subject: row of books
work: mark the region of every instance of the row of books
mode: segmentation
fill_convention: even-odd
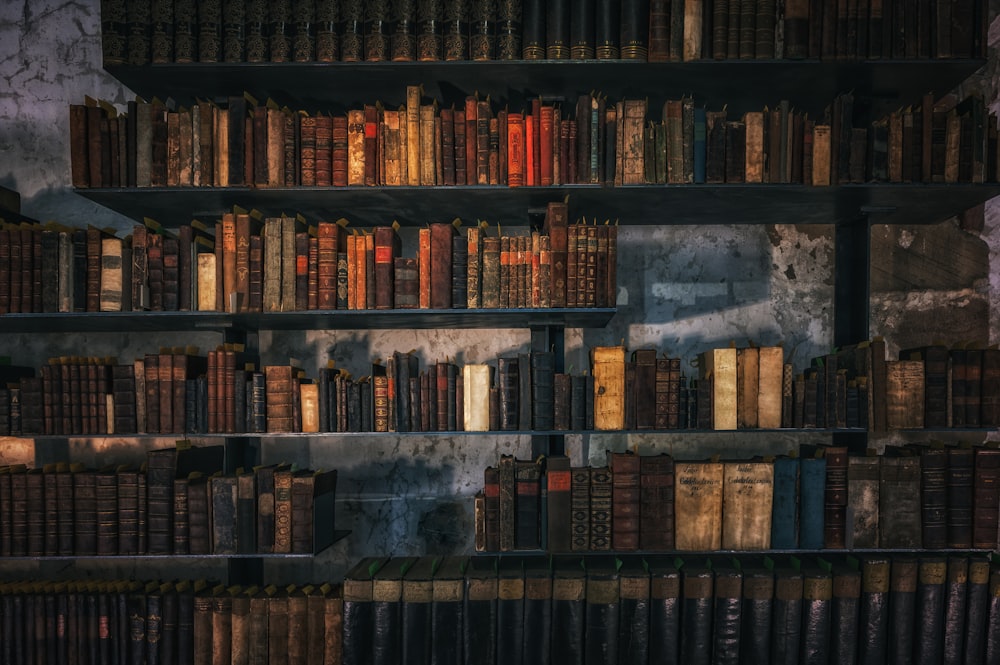
[[[689,95],[650,110],[648,100],[626,99],[615,102],[598,93],[582,94],[573,105],[530,100],[530,108],[518,112],[472,94],[456,107],[424,100],[420,86],[407,86],[406,103],[395,109],[376,103],[342,113],[313,115],[235,95],[223,106],[205,102],[186,109],[154,102],[130,101],[126,114],[95,100],[70,106],[70,136],[73,185],[78,188],[207,186],[228,187],[505,185],[513,187],[570,184],[632,185],[710,183],[799,183],[818,186],[871,182],[980,182],[997,180],[997,122],[980,97],[970,97],[952,108],[935,106],[933,94],[866,127],[854,126],[854,94],[838,95],[820,118],[795,110],[787,100],[733,117],[726,109],[706,110]]]
[[[609,452],[607,466],[572,468],[564,455],[535,460],[520,460],[502,454],[498,465],[484,470],[484,488],[476,496],[476,549],[487,552],[546,549],[552,552],[587,551],[669,551],[865,549],[995,549],[998,545],[1000,450],[994,447],[934,447],[923,445],[900,450],[891,448],[883,455],[849,455],[843,446],[802,447],[801,456],[783,456],[770,460],[676,462],[667,454],[646,456]]]
[[[842,7],[836,2],[792,2],[787,4],[757,0],[728,3],[723,0],[602,0],[581,4],[563,0],[528,0],[524,3],[463,0],[364,3],[360,0],[239,0],[103,0],[102,5],[102,44],[105,65],[182,62],[284,62],[589,59],[675,61],[705,58],[824,58],[848,59],[928,57],[982,57],[986,46],[986,3],[972,0],[927,2],[915,6],[902,2],[858,2]]]
[[[294,469],[288,464],[267,465],[226,474],[221,469],[222,446],[189,449],[168,448],[150,451],[143,466],[109,464],[99,469],[89,469],[79,464],[62,463],[31,469],[19,464],[0,468],[0,556],[73,556],[243,554],[270,553],[313,554],[334,542],[334,506],[337,472]]]
[[[897,360],[887,358],[885,340],[877,337],[812,359],[806,371],[794,375],[790,364],[782,365],[780,347],[715,348],[698,356],[699,376],[696,385],[701,410],[696,415],[699,429],[725,429],[772,427],[780,414],[781,427],[866,428],[875,431],[930,428],[992,428],[1000,424],[1000,351],[996,347],[985,348],[964,344],[949,347],[937,344],[901,350]],[[598,349],[613,374],[612,381],[627,373],[623,346]],[[595,379],[600,366],[594,363]]]
[[[409,662],[398,655],[431,652],[432,662],[499,663],[726,663],[942,663],[945,650],[959,662],[988,663],[1000,655],[1000,568],[984,556],[866,556],[857,561],[838,556],[828,559],[779,557],[773,560],[755,556],[609,557],[596,555],[555,557],[530,556],[472,557],[462,570],[448,558],[436,568],[431,557],[364,558],[346,575],[343,588],[344,662],[364,662],[366,653],[386,653],[389,663]]]
[[[542,227],[521,235],[492,233],[484,222],[468,228],[463,235],[456,223],[434,222],[418,230],[416,256],[404,256],[397,225],[348,232],[345,220],[307,226],[299,217],[263,218],[247,212],[225,213],[212,229],[198,221],[180,227],[175,235],[154,224],[136,226],[124,239],[95,228],[67,230],[42,226],[0,227],[0,313],[130,311],[189,311],[264,312],[349,309],[437,309],[611,307],[616,301],[617,225],[568,224],[566,203],[551,204]]]
[[[500,356],[495,364],[428,361],[424,367],[414,352],[395,352],[371,365],[371,374],[357,377],[331,366],[321,367],[314,379],[292,364],[264,366],[240,345],[224,345],[200,356],[196,348],[166,347],[125,364],[113,358],[52,357],[36,374],[34,368],[5,365],[0,370],[0,432],[15,435],[173,434],[297,432],[518,431],[716,430],[793,428],[856,429],[988,428],[1000,425],[1000,350],[934,345],[901,351],[901,360],[886,360],[884,340],[875,339],[815,358],[808,369],[796,376],[781,347],[715,348],[698,355],[698,378],[689,381],[681,370],[681,361],[647,347],[628,354],[624,346],[592,348],[590,370],[583,373],[556,372],[553,352],[538,351]]]
[[[162,663],[166,664],[211,663],[223,664],[288,662],[333,665],[341,663],[343,603],[341,585],[329,583],[256,586],[225,585],[209,580],[146,581],[89,579],[65,581],[4,581],[0,586],[0,659],[13,665],[29,665],[35,663]]]

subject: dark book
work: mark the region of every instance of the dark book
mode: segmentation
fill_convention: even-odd
[[[464,658],[466,663],[478,665],[490,665],[497,662],[498,614],[498,577],[497,573],[498,557],[483,556],[470,558],[465,575],[463,649]]]
[[[821,567],[809,564],[803,572],[803,583],[802,614],[803,628],[801,638],[801,661],[821,663],[829,662],[831,637],[832,591],[832,574]]]
[[[115,466],[101,468],[96,474],[95,484],[96,490],[96,511],[97,523],[96,554],[101,555],[111,555],[118,554],[118,529],[119,525],[118,488],[118,481]]]
[[[974,480],[975,458],[973,448],[964,447],[952,447],[947,449],[948,460],[947,483],[947,545],[953,548],[969,548],[972,542]]]
[[[824,508],[827,459],[823,457],[803,457],[800,462],[799,477],[799,547],[805,549],[822,549],[824,542],[824,526],[825,512]]]
[[[993,448],[974,448],[973,504],[974,508],[972,527],[972,547],[990,549],[998,544],[998,522],[1000,522],[1000,450]]]
[[[799,484],[800,462],[797,457],[778,456],[774,461],[774,483],[772,495],[771,546],[776,549],[794,549],[798,546],[799,536]]]
[[[920,467],[920,459],[915,457],[883,455],[880,463],[879,510],[880,546],[886,548],[916,548],[921,546],[921,514],[919,489]]]
[[[334,506],[337,476],[337,470],[326,471],[301,471],[292,476],[292,514],[292,553],[315,553],[332,544],[334,537]]]
[[[986,653],[987,635],[987,625],[990,616],[988,599],[990,576],[990,568],[988,560],[981,556],[970,556],[968,564],[968,576],[967,580],[965,621],[964,662],[969,663],[981,662]]]
[[[918,561],[910,557],[894,557],[891,563],[889,590],[889,605],[887,662],[898,663],[914,662],[915,627],[918,584]]]
[[[461,662],[463,637],[465,584],[464,573],[468,558],[461,556],[447,556],[436,559],[431,585],[429,659],[430,665],[456,665]]]
[[[586,572],[585,619],[587,629],[584,650],[585,662],[600,662],[604,658],[603,654],[618,654],[620,596],[618,571],[613,558],[593,556],[587,559],[585,564]]]
[[[428,663],[433,643],[432,623],[433,573],[437,561],[437,557],[426,556],[416,559],[404,574],[402,581],[400,612],[400,662],[413,663]]]
[[[514,460],[514,466],[515,482],[514,549],[539,549],[540,545],[541,503],[541,463],[531,460]],[[503,463],[501,463],[501,473],[503,470]]]
[[[379,570],[389,562],[387,558],[368,557],[363,559],[352,568],[345,573],[343,587],[343,610],[342,657],[345,662],[372,662],[373,652],[376,637],[375,628],[373,579]]]
[[[771,663],[798,663],[801,655],[803,616],[803,574],[794,566],[789,563],[783,563],[776,566],[773,611],[771,629]]]
[[[764,566],[743,564],[742,602],[739,615],[741,623],[738,635],[743,642],[741,649],[745,655],[741,662],[763,665],[770,662],[770,645],[772,608],[774,597],[774,574]]]
[[[208,478],[197,474],[187,479],[188,527],[188,547],[191,554],[211,554],[213,533],[211,520],[212,502],[211,486]]]
[[[522,50],[520,58],[526,60],[540,60],[546,58],[546,3],[541,0],[526,0],[522,5],[521,19],[522,29]],[[569,14],[571,19],[575,16],[577,12],[573,12]]]
[[[714,566],[714,605],[711,618],[712,626],[711,653],[712,662],[723,663],[739,663],[742,626],[743,571],[732,564],[720,563]],[[762,627],[758,626],[755,630],[760,631]]]
[[[529,630],[526,624],[525,563],[530,560],[519,557],[502,557],[499,561],[497,575],[498,580],[496,610],[496,663],[524,663],[524,651],[530,647],[526,640]],[[536,620],[543,617],[535,616]]]
[[[590,469],[590,500],[589,549],[595,551],[604,551],[612,549],[612,532],[613,492],[611,472],[608,467],[595,467]]]
[[[668,455],[663,454],[654,456],[639,456],[639,487],[640,491],[639,514],[639,548],[643,550],[666,551],[674,549],[674,519],[673,490],[674,486],[673,459]]]
[[[917,625],[912,630],[913,644],[912,663],[943,663],[944,648],[943,637],[945,601],[946,597],[947,561],[944,557],[932,556],[925,556],[920,558],[918,565],[916,591],[914,607],[914,619]]]
[[[713,572],[707,565],[685,560],[682,572],[682,581],[680,662],[706,664],[711,662],[712,650],[710,645],[712,642],[713,594]]]
[[[577,467],[571,469],[570,502],[570,524],[571,540],[570,545],[572,552],[590,550],[590,467]],[[4,476],[0,476],[1,481]]]
[[[919,348],[902,350],[899,356],[901,360],[924,360],[924,427],[946,427],[948,422],[948,367],[949,351],[944,345],[934,345]]]
[[[522,410],[520,428],[547,431],[556,428],[553,417],[554,403],[554,379],[555,357],[554,353],[550,351],[533,351],[530,355],[530,359],[522,357],[520,362],[529,361],[530,371],[521,381],[522,390],[519,396],[519,405]],[[524,395],[525,377],[530,395]],[[526,414],[529,418],[524,422]]]
[[[74,554],[78,556],[94,556],[97,552],[97,509],[96,486],[96,472],[92,470],[82,470],[73,474],[74,518]],[[18,482],[21,478],[25,478],[26,474],[14,474],[12,490],[15,500],[14,504],[12,553],[18,554],[17,534],[18,530],[17,510]],[[20,496],[24,496],[23,489]]]
[[[640,544],[640,508],[641,504],[640,475],[640,457],[629,452],[622,453],[609,453],[609,463],[612,479],[612,547],[616,550],[637,550]]]
[[[571,503],[572,474],[568,457],[561,455],[547,457],[545,474],[546,492],[545,518],[547,522],[547,531],[546,538],[547,550],[551,552],[569,552],[571,548]]]

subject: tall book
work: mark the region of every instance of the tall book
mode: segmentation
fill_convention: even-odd
[[[674,549],[674,459],[666,454],[651,456],[643,456],[639,457],[640,471],[639,546],[643,550],[661,550],[665,551]]]
[[[880,457],[873,455],[866,456],[852,455],[848,457],[847,480],[847,509],[846,520],[847,524],[845,545],[847,548],[874,549],[879,548],[879,475]]]
[[[591,351],[592,372],[594,376],[594,396],[595,430],[619,430],[625,427],[625,347],[616,347],[596,347]]]
[[[640,457],[628,451],[622,453],[608,453],[612,476],[612,547],[616,550],[635,550],[639,548],[640,532],[640,509],[641,505],[640,484]]]
[[[699,356],[699,370],[703,379],[711,379],[712,391],[711,395],[712,405],[712,429],[725,430],[736,429],[738,421],[737,382],[737,356],[735,348],[721,348],[708,351]]]
[[[880,530],[879,543],[882,548],[918,548],[922,545],[921,528],[920,485],[920,458],[915,456],[905,456],[885,455],[881,458],[879,477],[879,526]]]
[[[725,462],[723,466],[722,547],[726,549],[743,550],[762,550],[770,547],[774,470],[773,464],[768,462]]]
[[[675,464],[675,546],[678,551],[708,551],[720,549],[722,544],[723,495],[724,481],[724,465],[719,462],[690,462]]]

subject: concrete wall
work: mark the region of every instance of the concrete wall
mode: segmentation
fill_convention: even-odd
[[[709,347],[750,340],[762,345],[781,342],[798,370],[832,346],[833,250],[831,228],[793,225],[727,226],[724,220],[710,219],[701,227],[622,226],[619,241],[619,312],[604,330],[567,330],[567,366],[586,368],[588,347],[623,342],[632,349],[649,344],[688,361]],[[307,565],[268,564],[268,575],[277,580],[335,578],[358,556],[380,553],[413,554],[472,550],[472,496],[481,486],[482,470],[502,453],[530,456],[531,441],[517,436],[458,436],[277,438],[260,442],[260,458],[341,469],[339,527],[354,530],[349,538]],[[24,213],[37,219],[127,228],[133,223],[74,194],[69,184],[68,105],[91,95],[122,105],[132,95],[101,69],[98,0],[9,2],[0,3],[0,184],[21,191]],[[892,350],[934,339],[997,341],[1000,319],[1000,207],[991,202],[964,222],[956,219],[929,228],[877,227],[873,232],[872,334],[887,334]],[[417,349],[424,362],[448,357],[481,361],[528,347],[527,331],[386,330],[260,333],[264,361],[279,362],[292,355],[314,368],[331,357],[356,375],[366,375],[368,363],[395,350]],[[685,459],[717,453],[736,457],[785,451],[803,440],[802,436],[747,434],[689,436],[592,435],[568,437],[567,448],[576,464],[603,461],[605,450],[634,447],[642,452],[665,450]],[[163,335],[121,334],[1,336],[0,353],[40,365],[48,356],[65,354],[116,355],[127,360],[162,344],[177,345]],[[2,458],[41,462],[65,456],[93,463],[125,458],[142,459],[146,448],[170,442],[72,440],[35,448],[22,441],[0,441]],[[190,333],[184,340],[205,349],[222,341],[210,333]],[[996,58],[977,82],[992,98]],[[145,569],[128,565],[119,572],[146,575]]]

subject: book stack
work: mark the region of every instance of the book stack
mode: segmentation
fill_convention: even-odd
[[[1000,570],[983,555],[921,555],[867,555],[858,560],[846,558],[732,556],[707,559],[692,554],[679,557],[624,555],[618,558],[600,555],[556,557],[527,556],[364,559],[348,573],[344,582],[344,660],[372,652],[449,654],[462,662],[509,662],[509,652],[523,653],[528,662],[543,662],[553,650],[568,662],[739,662],[805,661],[815,656],[818,662],[851,662],[859,649],[862,662],[889,662],[888,653],[915,663],[928,653],[929,662],[940,662],[945,643],[968,662],[986,662],[985,653],[996,653],[1000,607],[991,601],[1000,584]],[[953,611],[922,611],[947,606]]]
[[[842,446],[803,446],[794,454],[773,459],[679,461],[665,454],[648,456],[609,452],[607,466],[571,468],[565,456],[549,457],[543,463],[501,455],[498,466],[485,469],[483,490],[476,495],[476,551],[493,552],[543,549],[554,553],[576,551],[744,551],[912,549],[995,549],[998,545],[1000,450],[994,446],[967,447],[915,444],[899,448],[889,447],[883,455],[852,455]]]
[[[0,583],[0,608],[7,619],[0,628],[0,642],[10,646],[11,663],[54,662],[57,658],[82,661],[97,653],[119,653],[130,662],[190,663],[195,662],[277,662],[277,654],[303,662],[330,665],[341,662],[342,586],[329,583],[263,587],[234,585],[228,586],[209,580],[150,581],[89,579],[65,581],[42,580]]]
[[[102,48],[104,65],[207,62],[311,62],[582,59],[623,59],[655,62],[706,59],[793,59],[964,58],[985,56],[987,15],[984,2],[934,3],[921,7],[864,4],[850,11],[793,1],[789,7],[761,0],[733,5],[722,0],[701,0],[682,3],[605,0],[581,5],[559,0],[507,4],[479,1],[367,6],[359,0],[326,0],[302,5],[254,0],[233,6],[217,0],[194,3],[147,4],[131,0],[113,0],[102,5]]]
[[[237,554],[312,554],[325,548],[334,540],[334,506],[337,471],[294,470],[287,464],[262,466],[249,471],[222,473],[224,447],[168,448],[149,451],[144,467],[111,464],[95,470],[78,464],[60,463],[32,469],[19,464],[0,467],[0,556],[97,556]]]
[[[723,183],[831,185],[873,182],[981,183],[997,181],[997,121],[981,97],[972,96],[956,105],[936,105],[933,95],[925,95],[920,105],[898,111],[867,126],[855,126],[853,93],[836,95],[821,118],[811,118],[786,100],[732,117],[725,108],[710,111],[687,95],[650,109],[648,100],[609,100],[598,93],[581,94],[574,102],[546,103],[537,98],[521,111],[479,93],[450,100],[425,100],[419,86],[409,86],[399,109],[373,104],[332,116],[259,103],[248,95],[229,97],[225,104],[204,103],[180,109],[157,102],[131,102],[123,112],[92,100],[69,106],[72,183],[77,188],[138,187],[244,187],[545,186],[584,184],[611,186]],[[135,134],[135,142],[122,143],[116,137]]]
[[[396,224],[348,231],[346,219],[307,226],[303,218],[266,218],[237,209],[210,226],[197,221],[169,232],[150,219],[121,239],[99,229],[56,230],[37,226],[11,230],[0,225],[0,313],[142,311],[282,312],[315,310],[438,309],[613,307],[616,301],[617,225],[580,221],[569,225],[567,203],[549,203],[542,227],[520,233],[492,234],[484,222],[461,233],[457,224],[433,223],[419,230],[413,257],[405,256]]]

